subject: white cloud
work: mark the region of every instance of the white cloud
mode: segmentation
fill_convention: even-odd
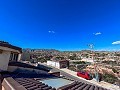
[[[48,33],[53,33],[54,35],[55,31],[48,31]]]
[[[118,45],[119,44],[120,46],[120,41],[116,41],[111,44],[116,45]]]
[[[92,33],[95,35],[99,35],[103,33],[100,32],[96,32],[98,33]]]

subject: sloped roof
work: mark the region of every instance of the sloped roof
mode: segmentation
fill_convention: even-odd
[[[33,79],[27,78],[18,78],[14,79],[21,85],[23,86],[28,90],[55,90],[57,89],[53,88],[52,87],[47,85],[32,78]]]
[[[37,73],[33,71],[27,71],[23,72],[25,71],[19,71],[19,70],[16,72],[17,71],[13,72],[4,72],[2,73],[2,77],[5,78],[11,77],[13,79],[9,80],[9,83],[12,82],[14,81],[12,80],[18,81],[16,82],[15,81],[13,85],[12,86],[12,87],[16,87],[17,88],[23,86],[21,87],[25,88],[25,90],[56,90],[56,89],[50,86],[49,86],[46,84],[39,81],[38,82],[38,78],[40,80],[52,78],[58,78],[55,76],[50,74],[44,73],[39,72],[41,73]],[[18,82],[18,83],[20,85],[16,86],[14,85],[17,85],[17,83]],[[17,90],[19,89],[14,89]],[[6,85],[5,87],[7,87]],[[34,79],[35,78],[37,79]]]
[[[60,90],[106,90],[108,89],[104,89],[104,88],[92,85],[81,82],[76,81],[72,83],[59,88],[57,89]]]

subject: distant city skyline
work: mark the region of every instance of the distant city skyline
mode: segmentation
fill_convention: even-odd
[[[34,48],[55,49],[63,51],[68,51],[68,50],[72,51],[89,49],[88,44],[94,44],[94,49],[96,50],[100,50],[119,51],[120,49],[120,0],[1,0],[0,3],[0,40],[6,41],[14,45],[19,46],[23,48]]]

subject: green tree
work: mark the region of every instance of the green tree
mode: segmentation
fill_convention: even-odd
[[[48,61],[43,57],[39,58],[38,57],[37,61],[43,63]]]

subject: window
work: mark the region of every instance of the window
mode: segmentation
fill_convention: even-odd
[[[14,61],[17,61],[18,59],[18,54],[14,54]]]
[[[10,56],[10,61],[12,61],[13,55],[13,53],[11,53]]]
[[[17,61],[18,59],[18,53],[15,53],[11,52],[10,59],[10,61]]]

